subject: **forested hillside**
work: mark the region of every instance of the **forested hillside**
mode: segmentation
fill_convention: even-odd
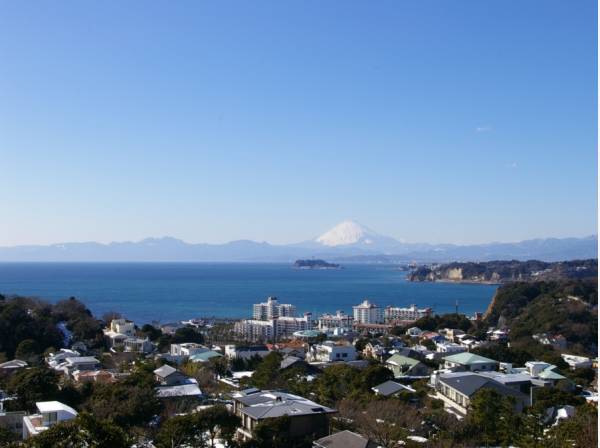
[[[597,351],[597,299],[598,291],[596,279],[575,279],[571,280],[528,282],[517,282],[504,285],[499,288],[485,316],[486,323],[492,326],[510,328],[510,341],[515,342],[530,340],[534,334],[546,333],[553,336],[561,335],[565,338],[569,351],[595,356]]]

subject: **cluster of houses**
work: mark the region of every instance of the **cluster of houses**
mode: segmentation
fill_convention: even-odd
[[[565,390],[573,390],[574,385],[551,364],[534,360],[517,367],[475,354],[470,350],[485,343],[458,329],[448,328],[435,331],[425,331],[413,326],[401,336],[386,335],[371,339],[365,344],[358,344],[356,319],[367,320],[381,312],[366,300],[355,308],[355,315],[352,319],[340,312],[326,316],[314,327],[297,330],[290,335],[268,344],[254,343],[239,345],[207,346],[193,342],[172,343],[166,353],[159,353],[148,339],[137,336],[134,323],[124,319],[114,319],[104,333],[111,358],[131,353],[160,360],[165,363],[154,371],[156,396],[161,400],[202,404],[207,396],[201,391],[196,379],[185,374],[180,367],[185,362],[204,363],[222,357],[230,367],[226,375],[217,378],[220,382],[230,387],[230,410],[241,418],[241,424],[236,434],[242,441],[252,437],[257,424],[266,419],[287,415],[291,420],[291,436],[313,437],[315,448],[323,447],[376,446],[362,435],[346,431],[329,435],[329,418],[338,411],[305,398],[282,391],[250,389],[244,389],[242,379],[252,375],[252,371],[236,371],[232,367],[237,361],[263,358],[275,350],[283,356],[279,368],[283,370],[302,365],[310,382],[329,366],[342,363],[357,369],[365,368],[374,361],[381,363],[390,370],[393,379],[371,388],[374,394],[386,397],[416,393],[412,383],[421,380],[429,386],[429,395],[441,401],[447,411],[460,419],[466,417],[472,397],[481,389],[492,389],[503,396],[511,397],[517,412],[532,404],[535,388],[560,387]],[[84,344],[78,343],[69,349],[61,349],[44,357],[48,367],[72,381],[114,383],[128,374],[106,367],[106,357],[99,358],[89,355]],[[59,422],[76,418],[77,412],[65,404],[54,401],[38,402],[36,414],[4,411],[3,402],[12,398],[0,395],[0,424],[28,438]],[[255,305],[253,320],[260,321],[292,318],[296,308],[288,304],[279,304],[273,297],[265,303]],[[563,359],[573,369],[592,366],[593,361],[584,357],[564,354]],[[25,361],[13,360],[0,365],[0,374],[8,374],[28,367]],[[506,330],[490,329],[486,340],[501,340],[508,334]],[[573,415],[574,410],[564,407],[556,411],[565,418]],[[590,402],[597,403],[597,394],[591,394]],[[410,311],[413,318],[419,315],[419,309]],[[401,315],[393,311],[395,318]],[[342,327],[349,331],[338,331]]]

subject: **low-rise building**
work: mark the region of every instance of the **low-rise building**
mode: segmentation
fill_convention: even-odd
[[[76,418],[78,414],[74,409],[58,401],[49,401],[45,402],[37,402],[36,407],[39,413],[28,415],[23,417],[22,436],[25,439],[34,436],[58,423]]]
[[[28,363],[27,362],[22,360],[15,359],[13,360],[8,361],[1,363],[0,364],[0,372],[5,373],[11,373],[20,370],[20,369],[28,367]]]
[[[386,355],[386,350],[384,346],[378,343],[368,342],[365,346],[362,352],[363,357],[381,360]]]
[[[186,343],[170,344],[170,355],[177,357],[189,357],[196,354],[204,352],[210,349],[200,344],[190,342]]]
[[[49,367],[55,369],[66,361],[67,358],[77,357],[81,356],[79,352],[74,350],[68,349],[60,349],[59,351],[48,354],[45,359]]]
[[[72,375],[76,371],[93,371],[99,369],[101,365],[99,360],[94,357],[90,356],[83,357],[70,357],[66,359],[64,363],[60,365],[61,369],[57,368],[57,370],[63,370],[67,374]]]
[[[465,346],[451,342],[444,341],[442,342],[436,343],[436,352],[449,354],[454,353],[460,353],[468,351]]]
[[[411,337],[420,337],[422,334],[423,333],[421,329],[417,327],[410,327],[410,328],[406,330],[406,334]]]
[[[323,362],[346,361],[354,361],[356,358],[356,348],[352,345],[338,345],[331,341],[326,341],[321,344],[312,345],[307,353],[306,358],[308,362]]]
[[[539,334],[535,334],[531,337],[535,340],[544,345],[550,345],[560,350],[565,350],[567,347],[567,341],[565,337],[561,335],[557,335],[553,336],[546,333],[541,333]]]
[[[515,410],[520,413],[529,403],[529,396],[514,387],[510,387],[490,377],[471,372],[456,372],[441,374],[436,377],[436,381],[434,385],[436,392],[436,398],[442,400],[446,409],[459,416],[466,416],[472,397],[480,390],[486,388],[496,390],[500,395],[513,398]]]
[[[253,358],[257,356],[263,358],[270,353],[269,348],[265,345],[238,346],[234,345],[225,345],[224,354],[230,359],[243,359],[245,360]]]
[[[454,371],[468,371],[472,372],[483,371],[493,371],[498,369],[499,363],[494,360],[468,352],[463,352],[444,357],[443,360],[445,369],[450,369]]]
[[[123,342],[123,348],[125,352],[140,353],[150,353],[154,350],[154,346],[151,341],[147,338],[131,337],[127,337]]]
[[[169,386],[185,384],[189,383],[188,377],[184,374],[173,367],[166,364],[153,371],[156,381],[163,386]]]
[[[200,353],[195,354],[189,357],[190,362],[200,362],[202,363],[210,361],[211,359],[223,357],[223,355],[222,354],[212,350],[208,350]]]
[[[155,388],[156,395],[159,399],[168,400],[179,400],[186,399],[197,400],[202,397],[202,393],[197,383],[189,383],[185,384],[180,384],[169,386],[160,386]]]
[[[416,393],[416,390],[411,387],[390,380],[376,386],[372,388],[376,395],[380,395],[386,397],[393,396],[398,394],[402,392]]]
[[[279,391],[263,391],[256,389],[247,389],[233,394],[233,413],[241,418],[241,425],[237,432],[239,438],[243,440],[251,440],[254,436],[254,431],[258,423],[266,419],[286,416],[290,417],[289,438],[310,438],[315,439],[323,437],[329,433],[329,416],[337,411],[299,396]]]
[[[135,325],[133,321],[128,320],[120,318],[121,319],[113,319],[110,324],[108,331],[119,334],[122,334],[128,336],[133,336],[135,333]]]
[[[448,341],[453,342],[458,342],[458,338],[459,336],[463,336],[466,334],[463,330],[451,328],[447,328],[439,330],[439,334],[444,336]]]
[[[73,373],[73,377],[76,382],[81,383],[97,383],[110,384],[116,382],[116,378],[114,373],[108,370],[91,370],[87,371],[77,371]]]
[[[507,340],[508,338],[508,330],[497,329],[495,330],[491,330],[487,332],[488,338],[492,341],[498,341],[502,342]]]
[[[405,378],[416,377],[420,378],[429,376],[430,369],[423,363],[419,360],[398,354],[395,354],[388,359],[387,358],[385,366],[393,372],[395,378]]]
[[[344,430],[322,438],[313,442],[313,448],[377,448],[378,444],[359,434],[346,430]]]
[[[569,367],[573,370],[580,368],[590,368],[592,365],[592,361],[590,358],[586,357],[567,354],[562,354],[561,356],[565,362],[569,365]]]

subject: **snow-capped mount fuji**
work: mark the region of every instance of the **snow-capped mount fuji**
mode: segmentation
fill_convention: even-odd
[[[331,248],[354,247],[361,247],[367,249],[382,251],[388,251],[402,244],[393,238],[382,235],[352,220],[347,220],[340,223],[314,240],[318,244]]]

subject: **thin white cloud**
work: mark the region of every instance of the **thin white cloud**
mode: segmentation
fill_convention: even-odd
[[[513,162],[507,163],[505,166],[510,169],[514,169],[518,167],[518,163],[514,161]]]
[[[485,126],[480,126],[476,128],[476,132],[480,133],[483,132],[489,132],[493,131],[493,129],[491,125],[483,125]]]

